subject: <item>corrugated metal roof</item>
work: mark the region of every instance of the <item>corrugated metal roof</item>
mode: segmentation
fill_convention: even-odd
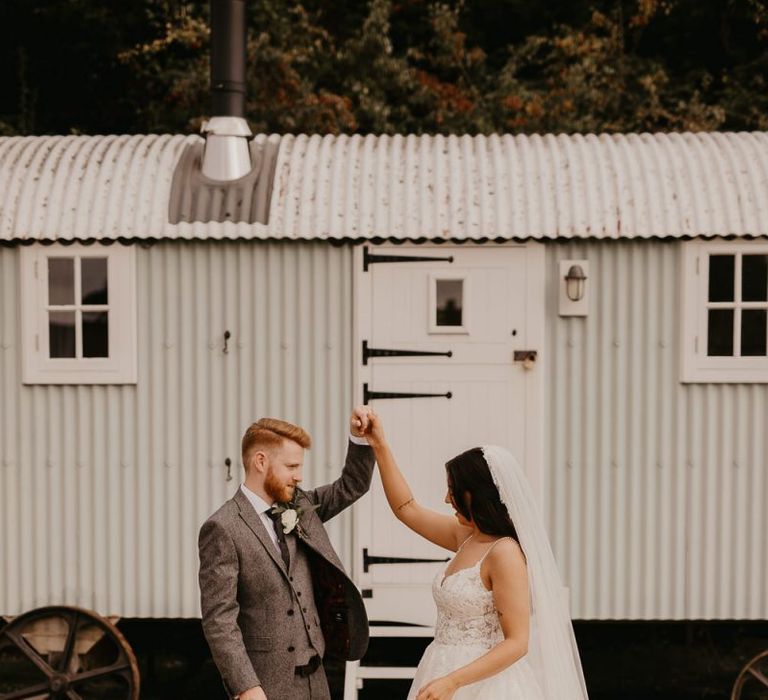
[[[250,142],[251,171],[244,176],[232,182],[213,181],[202,174],[204,147],[202,142],[187,144],[174,171],[169,204],[169,221],[173,224],[183,222],[226,222],[224,221],[267,224],[279,144],[277,139]]]
[[[201,222],[170,224],[169,205],[173,172],[186,145],[200,143],[200,137],[179,135],[0,137],[0,239],[231,238],[349,239],[622,238],[734,235],[768,235],[768,133],[751,133],[501,136],[257,136],[257,143],[275,143],[279,150],[268,223]]]

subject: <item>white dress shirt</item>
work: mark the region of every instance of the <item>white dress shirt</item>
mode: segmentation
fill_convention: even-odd
[[[249,501],[261,519],[270,537],[278,550],[279,551],[279,545],[273,522],[268,513],[272,506],[264,501],[260,496],[251,490],[243,483],[241,486],[241,490]]]

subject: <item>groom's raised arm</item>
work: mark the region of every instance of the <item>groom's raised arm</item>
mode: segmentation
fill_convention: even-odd
[[[237,597],[237,584],[239,569],[238,558],[233,541],[221,523],[209,519],[201,528],[199,536],[199,556],[200,560],[199,581],[201,594],[202,626],[215,663],[232,697],[261,684],[245,649],[241,630],[237,623],[239,608]]]
[[[309,499],[318,506],[318,514],[322,521],[327,521],[351,505],[370,489],[375,461],[373,451],[362,439],[357,445],[350,438],[345,462],[340,477],[331,483],[306,492]]]

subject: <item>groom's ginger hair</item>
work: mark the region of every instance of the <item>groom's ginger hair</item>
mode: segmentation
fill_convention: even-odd
[[[243,464],[247,471],[251,452],[258,449],[267,450],[280,447],[285,439],[293,441],[305,449],[309,449],[311,445],[311,437],[303,428],[283,420],[272,418],[262,418],[250,426],[243,435],[241,450]]]

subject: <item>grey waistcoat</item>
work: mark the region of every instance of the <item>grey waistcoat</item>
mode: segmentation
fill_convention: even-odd
[[[289,616],[293,629],[293,635],[295,649],[294,656],[297,665],[305,665],[314,654],[323,656],[325,652],[325,643],[319,620],[314,597],[312,577],[309,560],[305,547],[299,543],[298,538],[291,533],[286,536],[290,557],[289,579],[291,582],[295,600],[294,613]]]

